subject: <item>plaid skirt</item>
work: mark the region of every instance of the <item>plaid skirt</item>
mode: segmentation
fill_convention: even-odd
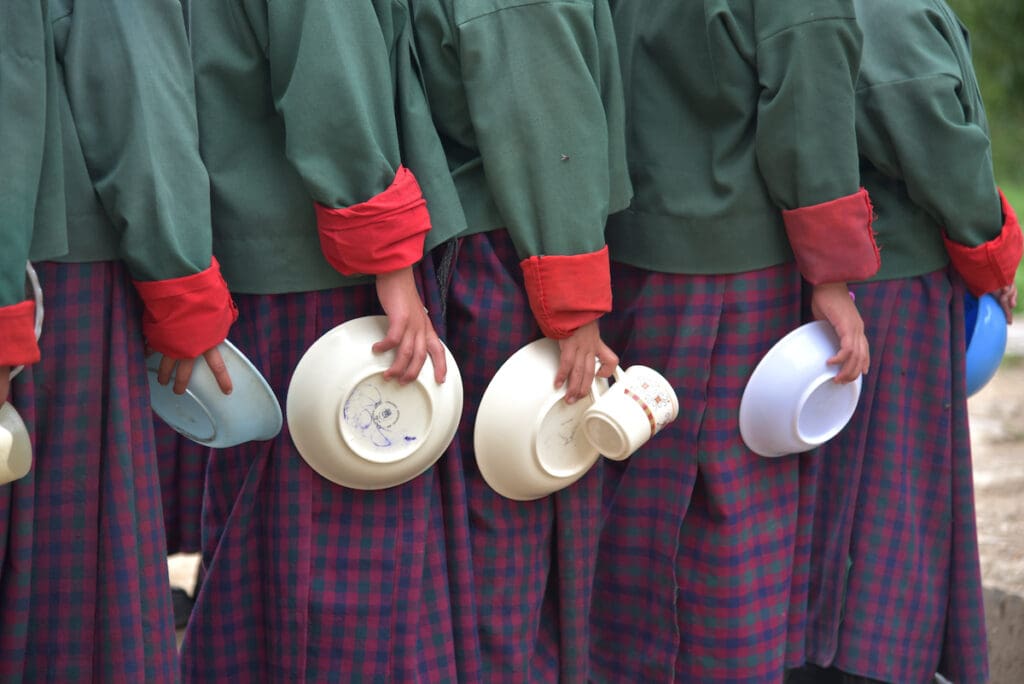
[[[481,396],[500,365],[522,346],[542,337],[530,310],[517,255],[506,231],[496,230],[463,238],[453,278],[448,311],[449,344],[463,374],[466,409],[454,444],[461,454],[468,508],[456,513],[471,532],[471,574],[453,598],[464,616],[476,618],[471,632],[460,631],[459,638],[467,655],[478,650],[483,675],[461,680],[472,682],[585,682],[587,675],[588,614],[596,556],[600,510],[600,463],[569,488],[535,501],[511,501],[494,492],[480,476],[473,450],[473,430]]]
[[[446,545],[439,470],[436,466],[408,483],[381,491],[361,491],[336,485],[314,472],[295,449],[286,424],[275,439],[211,451],[206,474],[202,519],[204,579],[182,644],[182,665],[185,682],[453,682],[457,677],[447,574]],[[273,295],[235,295],[240,315],[230,337],[265,376],[284,407],[290,376],[303,353],[324,333],[347,319],[381,313],[373,284],[323,291]],[[431,298],[430,310],[440,312],[432,276],[420,282]]]
[[[169,589],[159,480],[144,363],[140,304],[120,264],[111,262],[66,264],[43,262],[35,265],[45,296],[45,316],[40,363],[28,368],[13,383],[14,403],[32,433],[35,460],[28,477],[0,488],[0,682],[94,682],[98,684],[178,681],[178,666]]]
[[[651,272],[613,262],[612,275],[615,310],[601,325],[624,368],[638,363],[656,368],[672,382],[680,401],[680,416],[627,461],[605,463],[606,518],[601,536],[592,610],[591,678],[598,682],[729,682],[780,682],[784,669],[792,579],[806,574],[807,557],[799,557],[799,529],[806,526],[811,498],[800,490],[811,483],[806,455],[762,458],[745,448],[738,429],[738,409],[744,387],[757,363],[773,344],[800,323],[800,277],[793,264],[733,275],[679,275]]]
[[[168,554],[187,553],[198,553],[201,548],[201,512],[205,471],[210,452],[209,448],[191,441],[180,435],[154,414],[154,431],[159,470]]]
[[[865,378],[859,408],[845,431],[820,449],[820,473],[814,529],[814,564],[809,598],[808,661],[879,680],[907,684],[931,682],[935,671],[960,684],[987,682],[987,647],[978,554],[964,368],[964,321],[961,287],[941,271],[918,277],[853,286],[872,350],[872,369]]]

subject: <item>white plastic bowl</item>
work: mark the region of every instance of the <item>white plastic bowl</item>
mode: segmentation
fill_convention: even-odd
[[[152,407],[155,413],[177,432],[196,443],[213,448],[226,448],[250,441],[270,440],[280,432],[283,422],[280,406],[272,390],[262,375],[233,344],[226,340],[217,346],[232,381],[233,391],[229,396],[222,393],[211,370],[203,357],[199,357],[193,367],[189,383],[183,395],[173,393],[173,382],[161,386],[157,379],[161,354],[153,354],[145,359]]]
[[[839,351],[839,341],[831,325],[823,321],[816,321],[801,326],[785,336],[766,353],[753,372],[742,395],[739,413],[739,424],[741,435],[748,448],[761,456],[774,457],[811,450],[830,440],[846,426],[856,409],[862,385],[860,376],[852,383],[838,384],[832,380],[840,368],[825,362]]]
[[[517,351],[500,367],[484,392],[474,426],[474,452],[481,474],[490,487],[503,496],[516,500],[534,500],[567,487],[582,477],[600,457],[582,430],[584,412],[593,404],[595,391],[599,395],[608,387],[607,379],[595,379],[594,392],[571,405],[564,401],[564,387],[556,391],[553,386],[560,358],[557,342],[545,338],[528,344]]]
[[[31,442],[25,425],[18,413],[11,404],[5,402],[0,407],[0,486],[24,477],[30,471],[32,462],[32,451]]]
[[[420,475],[438,460],[453,439],[463,410],[463,387],[457,363],[445,347],[447,374],[444,384],[436,384],[429,356],[416,380],[405,385],[382,377],[394,360],[394,351],[374,355],[371,346],[386,335],[388,324],[386,316],[368,316],[347,321],[324,334],[304,354],[293,373],[286,401],[286,414],[291,437],[302,458],[321,476],[339,485],[362,490],[375,490],[399,485]]]

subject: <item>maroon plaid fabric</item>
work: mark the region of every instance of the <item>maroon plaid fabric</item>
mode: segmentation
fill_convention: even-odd
[[[36,264],[45,295],[46,321],[41,341],[42,361],[15,380],[16,406],[33,432],[34,464],[29,477],[0,488],[0,667],[0,680],[7,682],[101,683],[177,682],[178,674],[157,466],[144,368],[140,305],[119,263]]]
[[[615,310],[603,326],[626,366],[641,363],[659,369],[674,385],[680,400],[680,417],[625,463],[606,463],[606,499],[610,505],[602,533],[592,611],[591,678],[599,682],[777,682],[782,680],[791,578],[804,572],[794,567],[800,504],[810,500],[800,496],[801,455],[766,460],[745,448],[737,426],[739,402],[748,378],[766,351],[799,323],[801,281],[793,264],[735,275],[672,275],[612,264]]]
[[[153,414],[156,449],[158,459],[168,554],[185,553],[199,553],[201,546],[201,512],[205,471],[210,449],[182,437],[157,416]]]
[[[872,370],[865,379],[859,409],[844,432],[820,449],[820,476],[814,532],[814,563],[809,600],[808,661],[888,682],[930,682],[936,670],[959,684],[988,681],[986,640],[975,523],[971,458],[965,391],[962,288],[952,285],[944,271],[919,277],[854,286],[872,350]]]
[[[206,572],[187,631],[182,652],[184,679],[190,682],[452,682],[456,676],[438,467],[408,483],[382,491],[359,491],[332,484],[311,470],[291,443],[287,425],[276,439],[210,452],[203,506],[203,561]],[[344,320],[380,312],[373,284],[327,291],[276,295],[235,295],[241,316],[231,332],[232,339],[264,374],[284,407],[289,379],[301,355],[320,336]]]
[[[503,682],[584,682],[587,674],[588,614],[595,560],[600,511],[600,464],[571,487],[537,501],[523,502],[508,500],[491,490],[477,470],[473,449],[473,427],[481,396],[500,365],[520,347],[542,336],[529,309],[517,256],[506,231],[498,230],[466,237],[462,242],[453,280],[448,315],[449,343],[464,375],[466,410],[456,442],[462,458],[468,502],[468,522],[472,537],[472,574],[453,598],[464,616],[475,615],[475,627],[463,622],[459,638],[467,654],[478,648],[483,674],[462,681]]]

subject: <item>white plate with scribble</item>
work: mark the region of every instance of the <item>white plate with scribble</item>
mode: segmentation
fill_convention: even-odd
[[[305,461],[320,475],[339,485],[364,490],[382,489],[402,484],[423,473],[441,457],[453,439],[462,413],[463,389],[458,367],[446,346],[447,378],[440,386],[433,379],[433,365],[428,357],[417,379],[405,385],[382,377],[394,360],[394,351],[375,355],[371,346],[386,335],[388,322],[386,316],[368,316],[347,321],[324,334],[304,354],[293,373],[286,402],[287,422],[292,440]]]

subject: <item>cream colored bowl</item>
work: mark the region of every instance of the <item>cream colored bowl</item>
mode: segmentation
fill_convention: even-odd
[[[740,434],[749,449],[762,456],[773,457],[808,451],[823,444],[839,433],[852,417],[858,403],[862,382],[860,376],[852,383],[840,384],[833,381],[840,367],[825,362],[839,351],[839,341],[831,325],[824,321],[816,321],[801,326],[785,336],[766,353],[753,372],[742,395],[739,413]]]
[[[293,373],[286,401],[287,421],[293,442],[305,461],[320,475],[337,484],[355,489],[374,490],[400,485],[423,473],[444,453],[454,437],[462,413],[463,389],[458,366],[446,347],[447,378],[440,386],[433,379],[433,366],[429,357],[416,380],[403,386],[397,380],[385,380],[382,375],[394,361],[394,351],[375,355],[371,346],[386,335],[388,325],[386,316],[370,316],[350,320],[325,333],[306,351]]]
[[[606,379],[595,379],[592,394],[569,406],[564,400],[564,388],[555,390],[553,385],[559,364],[560,352],[556,342],[545,338],[526,345],[517,351],[500,367],[484,392],[474,426],[474,451],[479,470],[490,487],[507,498],[518,500],[537,499],[567,487],[582,477],[600,457],[598,451],[587,439],[582,428],[583,415],[593,403],[595,394],[599,395],[609,387]]]

